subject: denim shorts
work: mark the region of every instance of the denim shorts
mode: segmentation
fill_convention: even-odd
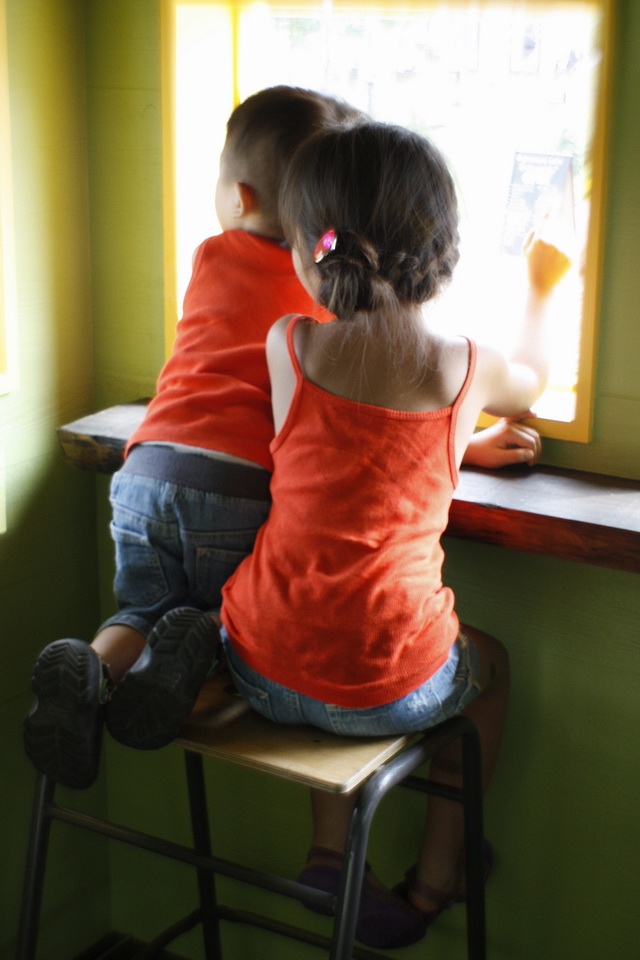
[[[391,703],[373,708],[353,709],[327,704],[291,690],[265,678],[244,663],[233,649],[224,626],[221,632],[230,671],[239,693],[246,698],[253,709],[274,722],[290,725],[309,724],[338,735],[365,736],[384,736],[422,731],[462,712],[473,700],[479,692],[478,680],[480,669],[479,656],[473,640],[461,631],[450,652],[448,660],[434,675],[415,691]]]
[[[123,468],[112,478],[110,499],[112,508],[111,534],[115,544],[116,571],[114,589],[118,612],[101,625],[125,624],[147,635],[159,618],[176,606],[188,605],[204,610],[220,608],[222,587],[244,557],[251,552],[258,530],[267,518],[270,507],[267,471],[255,470],[256,481],[264,480],[263,489],[255,490],[260,499],[200,489],[137,472],[136,462],[141,464],[140,469],[147,470],[145,457],[136,455],[136,446]],[[196,461],[203,461],[203,471],[219,469],[209,458],[195,455]],[[169,462],[177,456],[183,462],[184,455],[168,451]]]

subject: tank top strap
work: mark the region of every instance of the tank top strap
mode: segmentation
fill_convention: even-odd
[[[302,314],[298,314],[293,316],[287,328],[286,337],[286,342],[292,366],[296,377],[296,380],[299,384],[304,378],[301,366],[297,355],[295,349],[293,337],[295,328],[301,320],[311,320],[313,319]]]
[[[466,337],[469,347],[469,361],[467,375],[460,391],[453,405],[454,413],[457,413],[458,408],[460,407],[466,396],[470,387],[475,371],[477,350],[476,343],[472,340]]]
[[[292,315],[286,331],[286,343],[289,357],[295,378],[295,386],[284,421],[270,444],[269,448],[272,455],[282,444],[290,432],[305,383],[305,379],[299,359],[296,353],[294,342],[294,329],[301,320],[314,320],[303,314]]]
[[[459,410],[468,392],[472,382],[476,366],[477,349],[476,344],[473,340],[466,338],[469,346],[469,363],[466,377],[461,389],[452,407],[451,421],[449,439],[449,458],[452,481],[457,485],[459,473],[456,460],[456,451],[455,446],[456,430]]]

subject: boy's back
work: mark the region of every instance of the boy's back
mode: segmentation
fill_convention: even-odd
[[[223,233],[204,242],[197,251],[172,354],[160,376],[157,396],[151,403],[145,421],[130,440],[126,454],[143,442],[179,444],[225,459],[231,456],[271,471],[272,463],[268,447],[274,434],[265,346],[267,331],[282,315],[297,311],[326,321],[331,315],[315,304],[297,279],[278,216],[278,197],[281,180],[298,145],[315,131],[328,125],[357,121],[362,116],[350,106],[331,97],[298,88],[278,86],[254,94],[235,109],[229,119],[216,190],[216,210]]]
[[[270,384],[264,345],[267,333],[275,320],[292,309],[322,319],[330,316],[310,299],[294,273],[290,251],[274,241],[235,229],[204,241],[195,254],[191,280],[185,295],[183,316],[178,326],[175,347],[160,376],[157,395],[151,402],[145,419],[129,441],[128,451],[141,442],[171,443],[229,455],[272,469],[269,446],[273,433]]]

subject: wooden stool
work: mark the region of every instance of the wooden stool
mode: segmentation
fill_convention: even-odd
[[[206,683],[195,709],[175,745],[184,751],[194,846],[184,846],[55,804],[55,782],[44,776],[38,775],[20,920],[17,960],[35,960],[39,917],[44,883],[50,823],[55,819],[192,865],[197,871],[200,905],[144,948],[144,959],[157,956],[168,943],[198,924],[202,924],[206,960],[222,960],[219,927],[220,920],[249,924],[327,949],[330,960],[374,960],[383,956],[354,943],[360,889],[363,882],[370,824],[381,799],[396,784],[463,803],[465,820],[465,859],[467,890],[467,960],[486,960],[485,935],[481,762],[479,738],[473,722],[458,716],[420,735],[379,738],[338,737],[311,727],[283,727],[270,722],[253,712],[234,690],[229,675],[223,671]],[[241,864],[216,858],[211,851],[208,806],[204,782],[203,756],[238,764],[311,787],[343,794],[358,790],[358,797],[351,820],[338,897],[313,889],[285,877],[259,872]],[[335,916],[331,938],[277,920],[218,905],[215,892],[215,874],[330,908]],[[463,787],[453,789],[415,775],[417,769],[448,744],[460,737],[463,751]]]

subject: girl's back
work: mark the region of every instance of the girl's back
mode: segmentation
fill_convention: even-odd
[[[291,403],[273,444],[272,508],[268,523],[260,530],[253,554],[238,569],[225,588],[224,621],[242,659],[258,672],[266,671],[273,680],[320,700],[344,706],[372,707],[398,699],[421,684],[444,663],[459,629],[451,591],[441,585],[442,555],[440,543],[457,477],[453,433],[457,411],[473,375],[475,349],[464,341],[466,370],[455,402],[441,407],[426,390],[407,393],[412,410],[382,403],[388,384],[379,389],[365,378],[348,398],[343,388],[349,377],[329,377],[321,384],[305,375],[296,355],[296,346],[308,346],[319,329],[300,317],[287,325],[286,346],[294,380]],[[326,349],[333,339],[321,338],[322,348],[311,351],[321,369],[334,369]],[[365,367],[364,374],[375,372],[373,363]],[[340,355],[348,367],[346,349]]]
[[[431,334],[419,311],[415,317],[415,347],[403,357],[400,347],[390,363],[388,344],[372,336],[365,323],[349,325],[337,322],[321,326],[309,321],[296,324],[294,339],[295,352],[304,376],[313,383],[332,394],[361,403],[391,410],[420,413],[442,410],[453,405],[459,395],[467,376],[469,365],[469,343],[464,337],[449,339]],[[269,337],[269,349],[272,395],[276,433],[280,430],[290,405],[294,387],[289,354],[285,341],[290,318],[283,318],[272,330]],[[468,427],[465,420],[464,436],[456,440],[456,463],[459,464],[473,425]],[[420,367],[415,361],[420,356]]]

